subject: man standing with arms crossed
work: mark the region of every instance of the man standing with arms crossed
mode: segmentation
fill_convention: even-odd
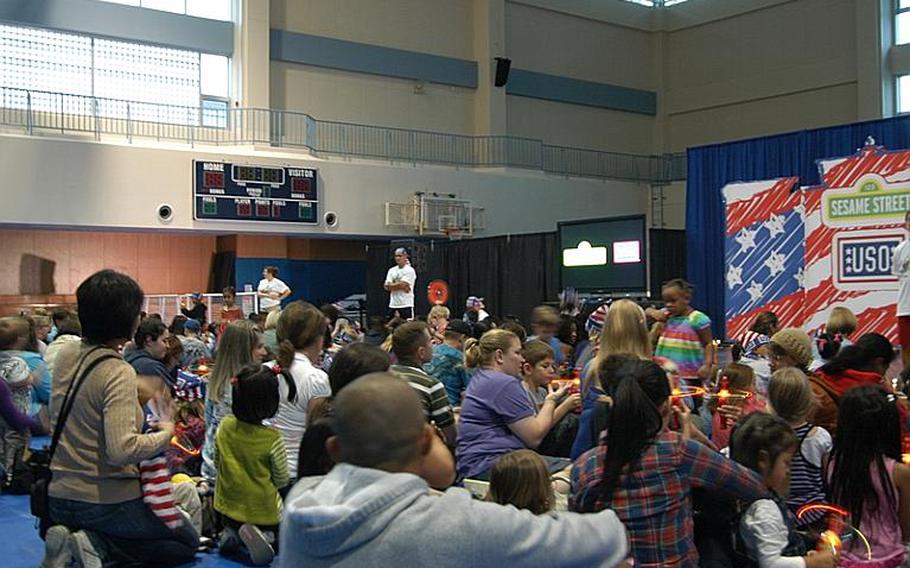
[[[397,316],[408,320],[414,319],[414,288],[417,278],[416,272],[410,264],[407,250],[403,248],[397,248],[394,253],[396,265],[389,268],[384,284],[384,289],[390,292],[390,298],[388,314],[389,318]]]

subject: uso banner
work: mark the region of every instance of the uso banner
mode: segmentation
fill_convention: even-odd
[[[903,217],[910,208],[910,150],[888,151],[870,142],[853,156],[821,160],[819,165],[823,185],[816,187],[800,187],[798,177],[726,185],[723,191],[726,219],[725,247],[726,273],[725,301],[728,337],[740,339],[759,311],[770,310],[780,317],[783,325],[801,327],[810,332],[823,327],[832,307],[845,306],[856,314],[859,321],[857,333],[878,332],[897,342],[895,308],[897,279],[891,275],[891,259],[893,248],[904,239]]]

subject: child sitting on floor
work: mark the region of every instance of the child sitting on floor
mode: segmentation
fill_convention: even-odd
[[[724,401],[720,392],[715,393],[709,402],[709,407],[712,413],[711,440],[719,448],[727,447],[732,428],[739,417],[747,415],[757,411],[765,411],[767,406],[764,400],[755,390],[755,375],[753,369],[748,366],[738,363],[730,363],[722,370],[718,390],[726,384],[730,396]]]
[[[822,466],[825,458],[832,448],[832,437],[828,431],[807,421],[814,406],[815,398],[806,375],[796,368],[786,368],[776,372],[769,387],[769,400],[772,412],[786,421],[794,430],[799,442],[798,450],[794,454],[791,466],[791,488],[787,503],[794,515],[800,507],[810,503],[825,503],[825,490],[822,473]],[[822,520],[825,516],[823,511],[811,511],[797,519],[797,528],[805,529]]]
[[[278,526],[281,518],[282,500],[278,492],[290,482],[286,450],[280,432],[262,424],[263,420],[274,417],[278,410],[279,395],[277,374],[271,367],[249,366],[244,368],[232,380],[232,415],[225,417],[219,426],[215,437],[214,458],[217,471],[214,508],[222,516],[224,527],[219,544],[221,554],[238,554],[248,557],[253,565],[268,565],[274,557],[278,541]]]
[[[555,507],[555,495],[546,463],[535,451],[524,449],[505,454],[496,460],[491,470],[487,500],[504,505],[513,505],[520,509],[526,509],[536,515],[547,513]]]
[[[844,546],[842,565],[849,567],[895,568],[906,565],[906,551],[904,543],[908,540],[910,523],[910,505],[907,498],[910,493],[910,469],[901,462],[901,419],[896,396],[877,385],[864,385],[851,388],[840,398],[836,437],[826,471],[830,500],[848,511],[851,525],[864,534],[869,543],[855,539]]]
[[[739,523],[739,534],[744,551],[750,561],[761,567],[772,566],[786,566],[786,558],[794,558],[794,566],[804,566],[808,568],[834,568],[837,564],[837,554],[829,549],[808,555],[802,536],[796,531],[795,517],[787,507],[785,500],[789,492],[791,459],[798,447],[798,440],[790,426],[782,418],[764,413],[754,413],[743,418],[737,425],[731,441],[731,457],[738,462],[758,472],[771,492],[771,498],[755,500],[744,512]]]

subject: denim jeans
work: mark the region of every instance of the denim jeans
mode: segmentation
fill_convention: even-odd
[[[174,566],[194,561],[200,538],[189,522],[174,530],[170,529],[139,499],[113,504],[97,504],[54,498],[49,499],[50,514],[53,524],[61,524],[72,530],[85,530],[96,550],[103,560],[105,566]]]

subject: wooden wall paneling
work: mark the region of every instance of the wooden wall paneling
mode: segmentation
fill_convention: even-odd
[[[78,284],[70,281],[71,259],[69,252],[69,241],[71,237],[71,232],[47,231],[34,231],[34,255],[51,260],[55,263],[53,278],[53,293],[60,294],[66,294],[74,291]]]
[[[16,295],[20,294],[20,272],[21,256],[23,252],[31,254],[34,249],[34,236],[30,231],[4,230],[0,236],[2,243],[0,247],[0,265],[6,269],[0,272],[0,294],[11,294]]]

